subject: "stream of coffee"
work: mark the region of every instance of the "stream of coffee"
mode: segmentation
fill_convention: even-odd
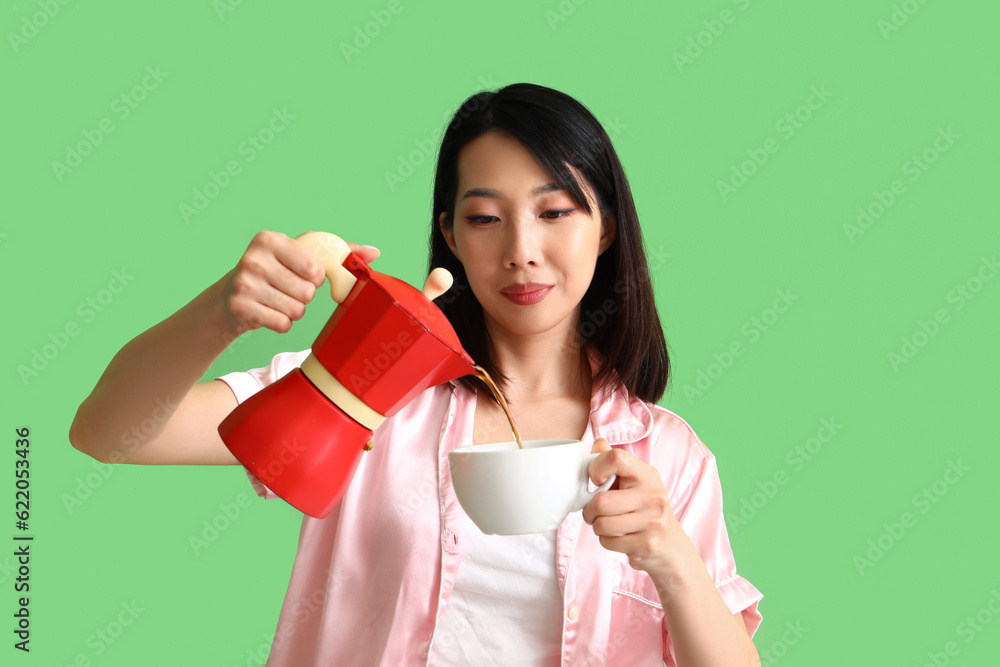
[[[476,364],[475,368],[477,377],[486,383],[492,393],[496,398],[504,412],[507,418],[516,441],[520,449],[524,448],[520,435],[514,422],[506,402],[493,380],[486,370]]]

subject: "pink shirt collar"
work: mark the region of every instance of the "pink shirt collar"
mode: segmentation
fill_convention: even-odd
[[[650,410],[643,402],[632,398],[617,374],[613,372],[609,380],[592,392],[589,423],[584,439],[604,437],[611,446],[619,446],[633,443],[643,439],[651,433],[653,428],[653,418]],[[591,366],[592,373],[596,373],[602,357],[598,351],[592,349],[588,356]],[[462,386],[458,378],[447,383],[456,391],[460,391]],[[590,427],[594,424],[599,424],[598,433],[593,434]]]

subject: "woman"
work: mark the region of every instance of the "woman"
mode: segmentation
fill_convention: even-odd
[[[437,299],[470,355],[498,381],[524,438],[596,439],[589,473],[597,484],[615,473],[619,481],[552,532],[525,536],[484,536],[461,511],[450,484],[446,452],[461,445],[510,440],[509,426],[496,403],[472,376],[429,389],[380,426],[341,503],[324,520],[305,516],[296,558],[268,665],[486,664],[759,665],[750,637],[759,624],[759,591],[736,573],[722,514],[722,497],[714,458],[682,419],[655,405],[668,381],[668,356],[652,294],[637,216],[624,173],[605,131],[584,106],[566,95],[542,86],[518,84],[472,96],[457,110],[442,141],[435,182],[430,265],[447,267],[456,279],[451,290]],[[236,268],[174,315],[123,347],[79,411],[69,435],[75,447],[105,462],[236,464],[215,428],[234,406],[301,363],[309,351],[278,354],[267,367],[199,383],[198,379],[236,334],[259,326],[286,332],[325,279],[320,265],[296,241],[270,231],[256,236]],[[143,418],[161,397],[185,396],[174,414],[147,440],[127,451],[113,449],[114,436]],[[377,249],[351,245],[367,262],[376,259]],[[265,498],[274,494],[248,472],[255,489]]]

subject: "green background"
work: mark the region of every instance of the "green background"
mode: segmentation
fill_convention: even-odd
[[[768,665],[899,665],[994,664],[1000,648],[1000,622],[987,605],[1000,609],[997,525],[997,387],[1000,284],[989,267],[1000,249],[996,203],[998,18],[996,3],[723,1],[684,5],[589,1],[477,3],[400,1],[396,15],[382,2],[223,5],[202,3],[7,3],[2,15],[3,164],[0,251],[5,306],[2,378],[2,541],[13,545],[15,427],[31,428],[32,653],[12,649],[11,618],[15,606],[13,546],[0,548],[3,664],[157,664],[246,665],[265,655],[291,571],[301,515],[283,502],[258,500],[240,468],[102,466],[72,448],[66,436],[75,411],[121,346],[186,303],[235,265],[255,231],[325,229],[383,250],[377,268],[416,284],[423,282],[434,153],[447,116],[471,93],[521,80],[553,86],[582,100],[610,130],[630,179],[653,263],[658,304],[675,365],[672,387],[661,403],[687,420],[718,458],[732,543],[740,572],[765,594],[756,644]],[[264,365],[275,352],[308,347],[333,309],[328,299],[318,299],[289,334],[253,331],[220,356],[206,377]],[[232,159],[242,169],[204,210],[186,221],[179,210]],[[189,543],[226,505],[253,501],[198,555]],[[276,107],[295,116],[250,162],[238,147],[268,124]],[[54,167],[106,119],[114,126],[75,169],[59,175]],[[35,376],[21,373],[67,325],[79,327]],[[132,602],[142,611],[110,645],[95,639]],[[892,204],[855,233],[860,207],[877,211],[898,179]],[[117,270],[131,277],[119,294],[105,291]],[[783,314],[770,309],[782,290],[796,298]],[[123,100],[136,86],[143,99],[122,118]],[[79,306],[105,297],[100,313]],[[821,420],[840,425],[831,439]],[[743,354],[725,359],[734,342]]]

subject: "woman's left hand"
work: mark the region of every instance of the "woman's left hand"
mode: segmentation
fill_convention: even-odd
[[[592,480],[600,485],[614,473],[618,478],[609,490],[596,494],[583,511],[583,519],[592,526],[601,543],[606,549],[627,554],[632,568],[652,574],[668,570],[669,546],[677,532],[683,530],[674,515],[658,470],[623,449],[611,447],[604,438],[597,438],[591,452],[602,454],[589,464],[588,472]]]

